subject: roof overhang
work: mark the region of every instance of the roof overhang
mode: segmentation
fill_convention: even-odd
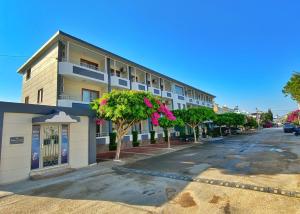
[[[32,123],[36,124],[45,123],[75,123],[80,122],[80,117],[69,115],[67,114],[63,111],[58,111],[58,112],[51,114],[43,116],[39,116],[39,117],[32,118]]]

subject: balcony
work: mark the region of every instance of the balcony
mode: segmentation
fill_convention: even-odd
[[[185,104],[186,100],[186,97],[183,95],[175,94],[175,99],[179,101],[180,102],[184,102]]]
[[[129,79],[123,78],[116,76],[111,76],[111,85],[114,86],[127,89],[130,89],[130,86]]]
[[[194,104],[194,99],[190,97],[187,97],[187,103]]]
[[[162,92],[162,96],[166,98],[172,99],[173,97],[173,93],[172,92],[163,90]]]
[[[157,96],[161,96],[161,90],[157,88],[153,87],[149,87],[148,90],[153,94]]]
[[[68,95],[59,95],[58,102],[58,106],[65,107],[73,107],[74,104],[81,105],[89,105],[89,102],[85,102],[76,100],[76,98]]]
[[[83,64],[79,65],[70,63],[71,62],[59,62],[59,74],[65,75],[67,76],[74,77],[79,79],[90,80],[95,82],[108,83],[108,81],[107,74],[104,72],[99,70],[98,71],[96,67],[86,66]]]
[[[132,82],[132,89],[134,90],[143,91],[147,91],[147,85],[145,84],[140,83],[136,82]]]

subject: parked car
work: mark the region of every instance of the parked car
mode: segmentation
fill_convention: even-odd
[[[231,134],[241,134],[242,132],[243,131],[239,128],[231,128]]]
[[[263,124],[263,128],[272,128],[273,126],[274,125],[270,122],[266,122],[268,123]]]
[[[285,123],[283,127],[284,133],[293,133],[295,129],[295,125],[290,123]]]
[[[299,136],[300,134],[300,127],[296,127],[295,129],[294,127],[295,136]]]

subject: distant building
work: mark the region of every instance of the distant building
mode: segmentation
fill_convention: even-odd
[[[221,106],[219,104],[215,103],[214,102],[214,106],[213,108],[215,113],[219,114],[231,112],[234,112],[234,109],[230,108],[225,105]]]

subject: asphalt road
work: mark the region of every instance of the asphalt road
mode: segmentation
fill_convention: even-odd
[[[175,152],[161,156],[151,158],[126,165],[126,167],[139,169],[143,169],[184,174],[197,175],[209,168],[215,168],[223,171],[223,173],[231,174],[250,175],[258,175],[263,174],[267,175],[278,174],[289,174],[300,173],[300,158],[298,158],[300,150],[300,138],[290,134],[284,134],[281,129],[267,129],[256,134],[236,136],[230,137],[223,140],[204,144],[189,148],[181,151]]]
[[[300,213],[300,199],[279,195],[250,190],[185,181],[159,177],[128,173],[120,173],[111,169],[115,162],[107,162],[80,170],[58,177],[34,181],[30,180],[0,187],[0,213],[227,213]],[[171,172],[207,178],[238,182],[263,186],[269,186],[299,191],[300,187],[299,167],[300,147],[300,138],[289,134],[284,134],[281,129],[269,129],[253,135],[243,136],[234,136],[218,142],[199,145],[176,152],[139,161],[124,166],[134,169],[145,169],[153,171]]]

